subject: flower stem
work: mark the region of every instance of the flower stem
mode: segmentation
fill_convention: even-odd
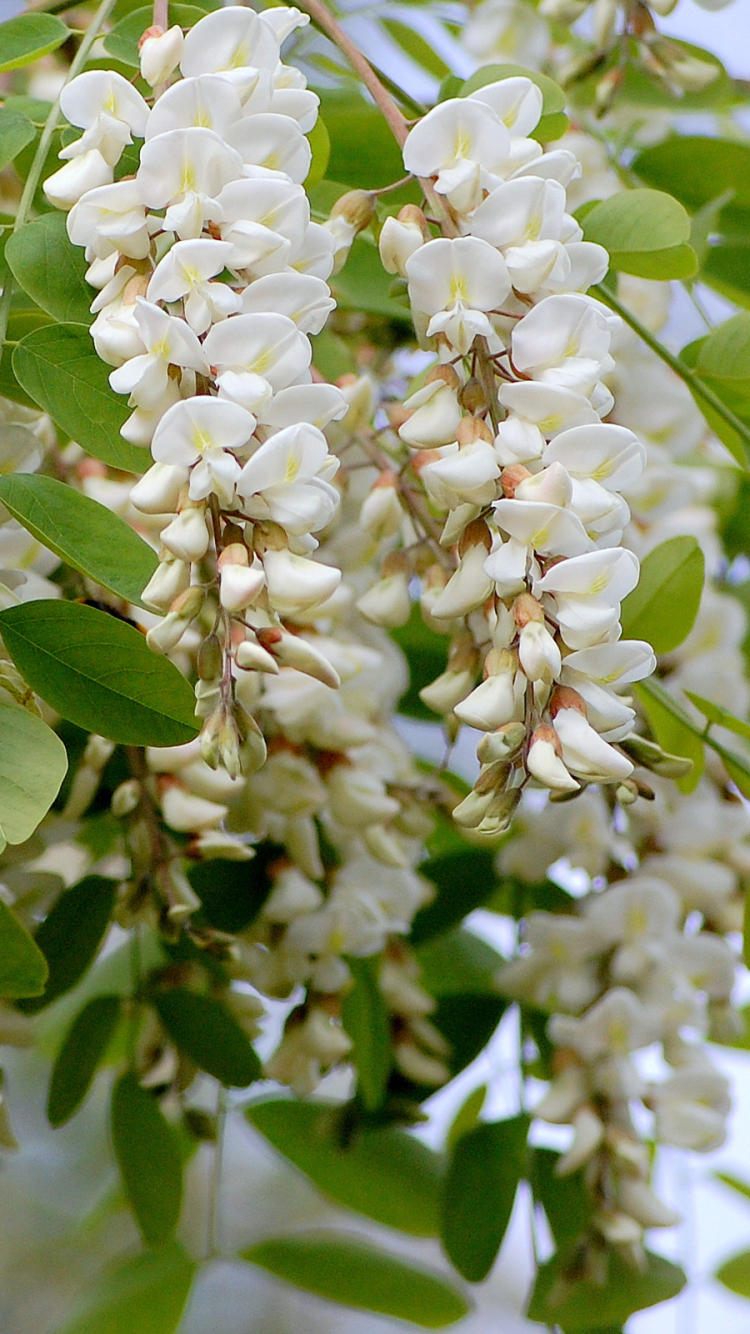
[[[60,116],[60,94],[57,95],[44,125],[13,223],[12,234],[18,231],[27,220],[46,159],[48,150]],[[79,72],[86,62],[91,48],[115,5],[116,0],[103,0],[95,13],[68,71],[63,87],[67,85]],[[13,293],[13,276],[6,261],[3,276],[3,290],[0,299],[0,362],[2,357]]]
[[[601,285],[596,285],[590,290],[604,303],[617,313],[654,353],[660,357],[688,386],[693,394],[716,413],[740,438],[745,456],[745,466],[750,467],[750,427],[734,414],[730,409],[681,358],[674,355],[606,288]]]

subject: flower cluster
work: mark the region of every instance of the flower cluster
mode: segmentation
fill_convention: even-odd
[[[320,330],[334,304],[325,280],[332,270],[335,244],[330,231],[313,222],[303,185],[312,158],[306,134],[316,124],[318,101],[300,74],[280,61],[280,42],[307,18],[285,6],[258,14],[243,7],[230,7],[205,16],[188,33],[148,31],[142,46],[142,74],[161,91],[151,105],[116,72],[92,70],[75,77],[62,91],[61,110],[84,134],[62,150],[67,163],[44,184],[49,199],[68,210],[68,233],[89,260],[88,281],[98,289],[91,332],[98,354],[111,366],[110,385],[128,398],[132,412],[121,432],[128,442],[149,447],[155,463],[129,493],[133,507],[159,520],[160,565],[144,592],[145,604],[166,616],[149,631],[149,643],[156,652],[173,652],[195,620],[204,616],[196,712],[204,721],[201,751],[212,768],[221,762],[233,777],[264,762],[266,748],[257,725],[235,698],[235,676],[291,664],[338,685],[337,673],[281,625],[281,617],[298,617],[335,595],[341,572],[310,558],[336,509],[338,460],[330,454],[322,428],[347,410],[341,391],[312,379],[310,334]],[[144,139],[134,175],[112,176],[132,139]],[[202,565],[213,545],[217,559],[213,576]],[[182,77],[164,86],[178,67]]]
[[[582,239],[581,229],[566,209],[566,186],[581,170],[568,148],[547,151],[531,137],[542,110],[541,92],[528,78],[514,76],[437,106],[412,129],[404,146],[404,165],[421,178],[448,235],[432,239],[424,214],[411,206],[384,224],[379,243],[385,266],[405,278],[418,334],[439,360],[406,404],[398,435],[411,454],[407,463],[430,523],[439,515],[444,523],[435,558],[409,563],[398,550],[386,553],[382,581],[358,601],[363,614],[382,624],[397,624],[408,615],[407,577],[420,573],[423,609],[430,625],[452,635],[447,670],[421,693],[426,705],[445,715],[450,732],[463,722],[485,732],[478,751],[482,769],[474,790],[454,813],[461,825],[495,837],[506,830],[523,787],[531,779],[564,798],[592,782],[616,783],[627,800],[638,795],[630,759],[617,745],[633,730],[634,711],[618,692],[651,672],[655,661],[649,644],[620,640],[620,601],[638,583],[638,560],[619,545],[630,515],[621,493],[639,480],[646,451],[632,430],[602,421],[614,404],[603,378],[614,369],[609,347],[617,321],[585,291],[608,268],[606,251]],[[361,520],[393,538],[393,475],[385,469]]]

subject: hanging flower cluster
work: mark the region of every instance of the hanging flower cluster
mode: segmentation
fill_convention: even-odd
[[[149,29],[142,46],[142,73],[162,91],[151,106],[115,71],[88,71],[75,78],[62,90],[61,109],[85,133],[62,151],[69,162],[44,183],[48,198],[68,211],[69,238],[87,252],[89,282],[98,289],[91,332],[98,354],[113,367],[109,382],[133,409],[121,432],[130,443],[149,447],[155,463],[130,492],[131,503],[146,515],[160,517],[160,565],[144,592],[145,604],[166,616],[149,631],[149,644],[156,652],[172,653],[196,619],[204,616],[195,713],[204,720],[201,747],[209,766],[224,765],[233,778],[264,763],[265,743],[253,719],[234,697],[236,672],[271,671],[286,663],[338,685],[338,673],[281,626],[281,617],[298,617],[335,595],[341,572],[310,558],[337,507],[336,469],[321,428],[347,411],[344,396],[331,385],[311,382],[311,341],[335,304],[325,281],[333,267],[334,241],[330,232],[312,221],[303,185],[312,161],[307,134],[316,122],[318,101],[299,72],[280,62],[280,42],[307,18],[291,8],[254,11],[231,6],[203,17],[184,38],[179,27],[162,34]],[[113,181],[113,172],[133,138],[143,139],[135,174]],[[217,557],[215,573],[208,576],[202,563],[212,547]],[[164,87],[178,67],[182,77]]]
[[[363,614],[382,624],[399,624],[408,616],[407,578],[417,571],[422,579],[422,605],[430,625],[451,634],[447,671],[421,693],[426,704],[445,716],[450,732],[463,722],[485,732],[477,753],[483,767],[474,790],[453,814],[461,825],[494,837],[507,829],[523,786],[531,779],[562,797],[577,793],[589,782],[615,783],[627,800],[638,795],[630,759],[617,745],[632,730],[635,713],[618,691],[652,672],[655,660],[648,643],[620,640],[620,601],[638,583],[638,560],[619,545],[630,514],[621,492],[638,480],[645,462],[645,448],[629,429],[602,421],[614,402],[602,378],[614,368],[609,349],[616,320],[584,290],[603,276],[609,262],[602,247],[583,241],[580,227],[566,211],[566,185],[581,171],[573,154],[564,148],[547,152],[530,136],[542,111],[541,92],[529,79],[515,76],[438,105],[412,129],[404,145],[404,166],[422,179],[447,235],[432,239],[424,214],[410,205],[382,227],[380,248],[385,267],[405,278],[418,334],[439,360],[406,404],[398,435],[412,453],[403,470],[402,499],[418,487],[422,515],[443,517],[437,559],[413,561],[397,550],[386,553],[382,581],[358,601]],[[361,516],[393,538],[385,503],[398,500],[392,474],[385,470]]]

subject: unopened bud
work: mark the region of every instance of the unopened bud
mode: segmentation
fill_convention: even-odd
[[[140,69],[142,78],[152,87],[164,83],[178,66],[182,54],[184,39],[181,28],[175,25],[165,32],[160,26],[154,25],[145,31],[139,41]]]
[[[341,683],[339,675],[325,656],[308,641],[285,630],[270,628],[256,631],[256,640],[283,666],[293,667],[317,679],[332,688],[337,689]]]
[[[156,611],[168,611],[177,596],[190,586],[190,566],[181,560],[171,559],[160,562],[156,570],[141,594],[142,601],[150,609]]]
[[[204,589],[198,585],[193,585],[181,593],[175,600],[170,609],[171,612],[190,621],[194,619],[199,615],[205,601],[206,594]]]
[[[468,415],[462,417],[457,427],[456,436],[459,446],[469,445],[479,439],[489,443],[493,443],[493,435],[484,421],[480,418]]]
[[[134,811],[140,802],[142,792],[140,782],[134,778],[125,781],[118,786],[112,794],[111,803],[112,814],[119,818],[123,818]]]
[[[280,669],[276,659],[257,643],[249,638],[239,644],[236,651],[236,661],[239,668],[248,671],[259,671],[271,674],[278,674]]]
[[[406,265],[408,260],[431,236],[422,210],[411,204],[402,209],[396,218],[390,216],[385,219],[379,238],[379,246],[381,261],[387,273],[398,275],[403,278],[407,278]]]
[[[212,633],[203,640],[200,646],[197,657],[197,669],[198,675],[202,681],[212,682],[222,675],[223,667],[223,653],[218,636]]]
[[[618,743],[634,762],[647,768],[660,776],[673,779],[677,779],[687,776],[692,770],[694,762],[686,757],[682,757],[666,752],[656,743],[635,733],[633,733]]]
[[[521,722],[509,722],[495,731],[484,733],[477,747],[477,757],[483,765],[512,758],[518,753],[526,737],[526,726]]]

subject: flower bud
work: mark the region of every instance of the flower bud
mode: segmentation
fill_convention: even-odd
[[[196,717],[207,719],[219,705],[221,697],[220,684],[218,680],[206,681],[199,679],[196,684],[195,689],[196,704],[194,712]]]
[[[521,628],[519,639],[519,659],[525,675],[533,682],[541,681],[549,684],[560,674],[562,665],[560,650],[553,637],[542,622],[530,621]]]
[[[492,802],[494,794],[492,791],[480,794],[473,790],[452,810],[452,816],[456,823],[462,827],[472,829],[478,827],[488,810]]]
[[[243,773],[250,774],[257,772],[265,763],[267,756],[267,750],[264,736],[254,718],[239,703],[235,703],[234,710],[234,721],[237,731],[239,740],[241,765]]]
[[[341,684],[340,677],[327,658],[308,641],[285,630],[268,628],[256,630],[256,637],[261,646],[283,666],[293,667],[311,676],[332,688],[337,689]]]
[[[483,542],[477,542],[466,550],[462,557],[460,565],[436,598],[431,608],[431,614],[435,619],[448,620],[463,616],[481,606],[494,591],[494,583],[487,575],[484,569],[484,564],[487,557],[487,550]]]
[[[235,657],[237,666],[246,671],[259,671],[271,674],[279,674],[279,667],[274,657],[257,643],[250,639],[246,639],[238,645]]]
[[[410,411],[410,415],[399,428],[398,434],[405,443],[416,449],[430,449],[451,443],[455,440],[459,424],[462,418],[462,410],[457,398],[456,385],[442,377],[429,380],[403,404]]]
[[[483,765],[513,758],[519,751],[526,737],[526,727],[521,721],[508,723],[492,732],[486,732],[479,741],[477,748],[477,757]]]
[[[184,39],[181,28],[176,24],[165,32],[159,25],[148,28],[139,40],[140,70],[141,76],[152,88],[165,82],[178,66],[182,54]]]
[[[161,541],[177,558],[189,563],[200,561],[206,554],[209,544],[209,533],[206,521],[205,505],[186,505],[175,518],[161,531]]]
[[[389,628],[396,628],[404,625],[409,619],[411,608],[408,578],[404,572],[399,571],[376,582],[356,603],[357,608],[365,618],[375,624]]]
[[[466,697],[473,685],[475,678],[475,671],[467,669],[454,671],[449,668],[419,692],[419,697],[427,707],[440,714],[453,710],[458,703]]]
[[[160,793],[160,803],[165,822],[173,831],[186,833],[214,827],[222,822],[228,812],[228,807],[195,795],[177,783],[169,782]]]
[[[347,258],[353,242],[357,235],[369,225],[375,213],[375,196],[364,190],[352,190],[340,197],[333,206],[328,220],[323,226],[334,236],[334,273],[339,272]]]
[[[43,192],[50,203],[59,208],[66,211],[70,210],[86,192],[99,186],[110,184],[113,179],[113,171],[97,149],[92,149],[72,159],[43,182]]]
[[[265,576],[263,567],[259,561],[255,560],[252,566],[227,562],[222,563],[222,559],[226,554],[226,550],[219,559],[220,583],[220,601],[223,608],[230,613],[235,613],[246,609],[255,601],[265,583]]]
[[[404,517],[399,498],[396,482],[396,475],[390,471],[382,473],[361,506],[359,517],[359,523],[375,541],[379,542],[397,533]]]
[[[181,466],[157,462],[141,477],[137,480],[130,492],[131,503],[144,514],[165,514],[177,512],[181,492],[188,480],[188,469]]]
[[[119,818],[123,818],[134,811],[140,802],[142,793],[141,784],[136,778],[122,782],[113,792],[111,800],[111,808],[112,814]]]
[[[334,567],[294,554],[290,551],[267,549],[262,556],[263,564],[270,600],[275,611],[282,616],[292,616],[325,602],[337,589],[342,577],[341,571]]]
[[[184,617],[175,612],[169,612],[158,624],[150,629],[146,636],[146,641],[152,652],[159,654],[168,654],[176,648],[190,624],[191,618]]]
[[[411,255],[424,244],[429,237],[425,218],[421,210],[412,205],[401,210],[398,217],[388,216],[383,223],[379,239],[379,249],[381,261],[387,273],[407,278],[406,264]]]
[[[553,728],[548,725],[542,724],[534,731],[526,762],[527,769],[542,785],[555,791],[566,792],[580,791],[580,785],[570,774],[562,761],[560,742]]]
[[[190,575],[190,567],[182,561],[173,559],[161,561],[142,593],[141,598],[146,606],[155,611],[167,611],[177,596],[189,587]]]

